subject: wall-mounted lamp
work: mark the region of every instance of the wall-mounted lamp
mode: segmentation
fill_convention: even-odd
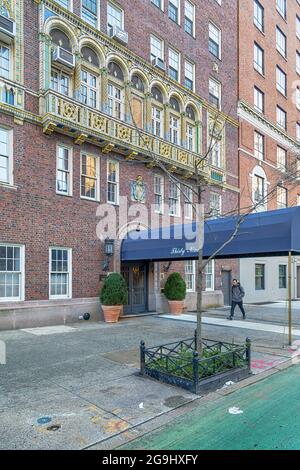
[[[110,239],[107,238],[104,243],[104,249],[106,257],[106,260],[104,261],[102,269],[106,272],[110,270],[109,269],[110,260],[114,253],[114,240]]]

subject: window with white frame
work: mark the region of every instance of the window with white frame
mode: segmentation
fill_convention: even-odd
[[[81,15],[82,19],[83,19],[94,27],[97,27],[98,21],[98,0],[82,0],[81,9]]]
[[[276,70],[276,86],[278,91],[285,96],[286,96],[287,88],[287,77],[285,73],[277,65]]]
[[[279,126],[285,130],[286,130],[287,124],[287,114],[283,109],[278,106],[277,107],[277,122],[278,126]]]
[[[168,13],[170,19],[176,23],[179,24],[180,18],[180,0],[169,0],[169,4]]]
[[[179,81],[180,75],[179,71],[180,63],[180,58],[179,53],[174,50],[170,48],[169,51],[169,76],[173,79],[177,81]]]
[[[189,186],[183,185],[182,190],[183,188],[184,198],[184,217],[187,219],[192,219],[193,217],[193,191],[191,187]]]
[[[51,74],[51,89],[66,96],[70,96],[70,77],[61,71],[52,69]]]
[[[265,139],[263,135],[256,131],[254,133],[254,154],[256,158],[260,160],[264,160],[265,148]]]
[[[213,137],[210,137],[210,153],[209,151],[211,165],[216,166],[214,167],[222,168],[223,165],[221,147],[221,140],[218,139]]]
[[[300,38],[300,18],[297,14],[296,19],[296,34],[299,40]]]
[[[163,0],[151,0],[151,4],[152,3],[156,6],[161,9],[163,9]]]
[[[187,292],[195,292],[196,288],[196,262],[192,260],[186,260],[185,263],[185,276],[186,288]]]
[[[262,177],[258,175],[254,174],[253,179],[253,200],[255,207],[256,211],[260,212],[261,211],[265,210],[265,200],[266,184],[266,180]]]
[[[254,23],[257,28],[261,31],[263,32],[264,30],[264,9],[260,3],[256,0],[254,0]]]
[[[254,67],[262,76],[264,73],[264,50],[256,43],[254,43]]]
[[[180,216],[180,189],[178,183],[171,180],[169,180],[169,214],[173,216]]]
[[[24,299],[24,247],[22,246],[6,244],[0,244],[0,301],[18,301]]]
[[[81,197],[92,200],[99,200],[99,161],[98,157],[86,153],[82,153],[81,156]]]
[[[264,94],[261,90],[256,87],[254,87],[254,107],[258,112],[263,113],[264,113]]]
[[[71,284],[72,280],[72,251],[68,248],[64,248],[54,247],[50,249],[50,298],[71,298],[72,294]]]
[[[220,59],[221,57],[221,30],[214,25],[215,24],[209,23],[209,52],[213,54],[216,57]]]
[[[0,76],[4,78],[9,79],[10,77],[10,48],[5,45],[0,43]]]
[[[179,119],[178,117],[171,114],[170,117],[170,139],[171,143],[178,145],[179,145],[179,138],[180,128]]]
[[[300,89],[298,86],[295,91],[296,101],[296,107],[300,112]]]
[[[276,47],[280,54],[284,57],[286,57],[287,49],[287,40],[286,36],[277,25],[276,30]]]
[[[122,95],[122,89],[118,86],[112,83],[108,83],[108,113],[109,115],[118,119],[122,119],[123,110]]]
[[[287,166],[287,151],[284,149],[278,146],[277,147],[277,166],[280,170],[285,171]]]
[[[89,71],[82,69],[81,72],[81,102],[84,104],[93,108],[97,108],[97,76],[94,74],[89,72]]]
[[[190,151],[195,151],[195,126],[192,124],[188,122],[186,125],[186,148]]]
[[[162,214],[163,213],[164,197],[164,179],[162,176],[156,175],[154,177],[154,187],[155,207],[155,212]]]
[[[13,131],[0,127],[0,183],[12,184],[12,157],[11,132]]]
[[[107,202],[118,205],[119,201],[119,163],[114,161],[109,160],[107,163]]]
[[[56,192],[60,194],[67,195],[72,195],[72,150],[69,148],[62,145],[58,145],[57,148],[56,171]]]
[[[277,189],[277,205],[278,209],[287,208],[288,204],[288,193],[287,189],[281,186],[278,186]]]
[[[150,41],[150,45],[151,59],[159,58],[159,59],[163,60],[164,56],[163,45],[163,41],[153,35],[151,35]]]
[[[276,0],[276,6],[277,10],[281,16],[285,19],[286,17],[286,0]]]
[[[60,5],[67,9],[70,9],[71,5],[70,4],[70,0],[56,0]]]
[[[107,24],[109,30],[111,28],[124,29],[124,13],[122,9],[115,5],[109,2],[108,1],[107,8]]]
[[[194,73],[195,65],[189,61],[187,60],[185,60],[185,79],[184,83],[185,87],[192,91],[194,91]]]
[[[300,76],[300,52],[298,51],[296,51],[296,71]]]
[[[194,36],[195,34],[195,6],[190,1],[186,0],[185,3],[185,7],[184,14],[185,16],[184,21],[184,25],[185,33],[186,31],[189,35]]]
[[[215,270],[215,262],[216,261],[212,260],[206,265],[205,270],[205,281],[206,291],[214,291],[215,287],[215,274],[214,276]]]
[[[211,78],[209,80],[209,99],[210,103],[217,107],[219,110],[221,106],[221,84],[215,80]]]
[[[210,192],[209,199],[209,217],[212,219],[217,218],[221,215],[222,211],[222,200],[221,195],[215,192]]]
[[[162,109],[161,109],[154,105],[152,105],[152,134],[156,136],[157,137],[162,137],[162,122],[163,124],[162,117],[163,113]]]

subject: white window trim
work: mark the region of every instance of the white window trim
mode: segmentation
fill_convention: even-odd
[[[180,190],[179,183],[173,182],[177,187],[178,193],[178,197],[177,202],[178,200],[177,207],[177,211],[179,211],[175,214],[172,214],[170,210],[170,182],[172,181],[169,181],[169,191],[168,198],[169,216],[171,217],[175,217],[180,218],[181,216],[181,195]]]
[[[186,203],[185,201],[186,197],[184,194],[184,218],[187,220],[193,220],[193,205],[194,201],[193,194],[193,190],[192,186],[186,185],[186,189],[187,187],[190,191],[191,201],[188,201],[189,205],[190,203],[191,210],[191,214],[190,216],[186,214]]]
[[[0,296],[0,302],[20,302],[25,300],[25,245],[23,245],[15,243],[0,243],[0,246],[15,247],[19,247],[20,249],[20,271],[21,275],[20,290],[20,294],[19,298],[1,298]]]
[[[73,12],[73,0],[69,0],[68,11]],[[57,3],[63,8],[67,8],[65,7],[62,5],[61,5],[59,1]]]
[[[106,13],[107,17],[107,29],[108,27],[108,8],[109,4],[116,9],[121,11],[122,15],[121,22],[121,29],[124,30],[124,11],[122,7],[118,4],[113,1],[109,0],[107,3]],[[100,6],[99,9],[100,11]]]
[[[192,37],[195,38],[196,36],[196,27],[195,25],[196,21],[196,12],[195,5],[192,1],[188,0],[187,0],[193,8],[193,32]],[[186,12],[185,7],[186,2],[185,1],[184,8],[184,17],[186,16],[185,13]]]
[[[59,246],[51,246],[49,249],[49,299],[51,300],[68,299],[72,299],[72,248],[63,247]],[[51,264],[52,262],[51,253],[53,249],[60,250],[67,250],[68,252],[68,260],[69,268],[68,272],[69,276],[68,280],[69,282],[68,289],[69,295],[65,296],[57,296],[51,295],[51,270],[52,266]]]
[[[189,289],[187,288],[186,292],[191,293],[196,292],[196,261],[194,260],[192,261],[193,265],[193,284],[192,289]],[[185,271],[185,277],[187,273]]]
[[[209,20],[209,24],[210,24],[219,31],[219,45],[218,43],[219,49],[219,54],[218,56],[212,55],[217,58],[221,61],[222,59],[222,31],[220,27],[216,25],[217,24]],[[210,40],[210,35],[209,38]]]
[[[7,132],[8,138],[8,146],[9,150],[8,159],[8,182],[2,181],[0,181],[0,186],[13,186],[14,184],[14,170],[13,165],[14,167],[13,144],[14,141],[13,136],[13,129],[11,129],[1,125],[0,128]]]
[[[90,201],[99,202],[100,200],[100,158],[96,154],[89,152],[82,151],[80,155],[80,197],[81,199]],[[81,187],[82,167],[82,155],[91,156],[95,158],[96,158],[96,197],[92,198],[85,196],[81,194]]]
[[[154,199],[156,194],[155,189],[155,178],[160,178],[162,181],[162,195],[161,193],[162,200],[161,209],[160,211],[156,210],[155,199],[154,202],[155,213],[162,215],[164,214],[164,209],[165,203],[164,199],[165,195],[165,187],[164,176],[162,176],[158,174],[154,174],[154,188],[153,194],[154,192]]]
[[[170,18],[168,18],[172,20],[171,21],[180,26],[181,24],[181,0],[178,0],[178,21],[177,23],[175,22]],[[171,3],[173,3],[172,0],[171,1]]]
[[[215,291],[215,260],[213,259],[211,260],[212,270],[212,274],[211,272],[212,280],[212,286],[211,288],[207,288],[206,285],[206,280],[207,274],[205,269],[205,291],[207,292],[211,292]],[[208,264],[207,265],[208,267]]]
[[[80,2],[80,18],[85,22],[91,27],[94,27],[96,29],[100,29],[100,2],[97,2],[97,21],[96,26],[94,26],[83,18],[82,15],[83,7],[82,0]]]
[[[106,202],[114,206],[119,206],[120,192],[120,185],[119,170],[120,170],[118,161],[112,159],[108,159],[107,162],[106,181]],[[112,163],[116,165],[116,186],[117,190],[116,195],[116,202],[109,201],[108,198],[108,183],[109,183],[108,179],[108,175],[109,163]]]
[[[155,34],[151,34],[150,37],[150,60],[152,61],[153,58],[152,55],[157,58],[160,58],[164,63],[165,61],[165,47],[164,40],[160,38],[160,37]],[[154,56],[154,54],[152,54],[151,45],[151,37],[155,38],[157,40],[161,43],[161,56]]]
[[[56,146],[56,178],[55,182],[56,188],[56,194],[63,196],[70,197],[74,196],[73,195],[73,148],[63,144],[63,143],[58,142]],[[63,192],[58,190],[57,187],[57,182],[58,162],[58,156],[59,148],[64,148],[68,150],[69,152],[69,189],[68,193]]]

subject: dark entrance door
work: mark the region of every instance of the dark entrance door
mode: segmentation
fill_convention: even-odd
[[[128,305],[124,307],[124,314],[132,314],[143,313],[147,311],[147,265],[144,263],[135,263],[133,264],[124,264],[121,271],[126,281],[128,288]]]
[[[227,306],[231,305],[231,290],[232,278],[231,280],[232,274],[230,270],[222,270],[222,289],[224,297],[224,305]]]

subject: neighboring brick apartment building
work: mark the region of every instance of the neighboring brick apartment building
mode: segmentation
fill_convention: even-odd
[[[101,318],[98,297],[101,281],[108,271],[121,270],[129,281],[130,305],[125,308],[125,313],[164,310],[161,287],[168,273],[176,269],[185,274],[188,285],[188,308],[195,308],[195,262],[120,265],[119,242],[114,245],[114,256],[107,265],[105,245],[96,234],[98,204],[107,203],[118,211],[120,198],[127,195],[129,203],[140,202],[146,209],[155,204],[157,214],[170,215],[170,225],[191,219],[191,207],[184,199],[177,186],[151,157],[150,149],[184,185],[193,186],[194,161],[207,150],[208,142],[214,142],[209,160],[202,170],[207,182],[203,197],[208,214],[227,213],[238,208],[238,130],[236,109],[237,97],[237,2],[233,0],[100,0],[0,0],[0,328],[19,328],[23,326],[64,322],[77,318],[79,314],[90,312],[94,318]],[[209,264],[206,275],[206,304],[222,304],[221,282],[237,274],[237,262],[227,260]],[[192,198],[192,190],[185,189]]]
[[[240,171],[240,206],[242,211],[246,211],[255,204],[257,211],[275,210],[300,204],[300,167],[298,159],[300,155],[300,2],[296,0],[241,0],[239,10],[239,100],[238,112],[240,119],[240,147],[239,151]],[[246,301],[269,301],[287,298],[287,258],[282,258],[251,259],[240,261],[241,280],[246,289]],[[300,259],[294,258],[293,297],[300,298]]]

